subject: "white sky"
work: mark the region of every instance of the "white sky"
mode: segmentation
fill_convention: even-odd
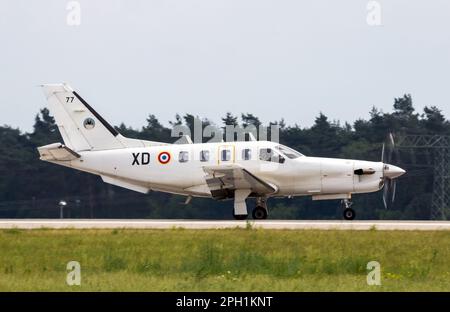
[[[134,127],[144,126],[147,114],[153,113],[166,125],[177,114],[187,112],[217,121],[229,111],[235,114],[252,112],[266,122],[284,117],[287,123],[310,126],[321,110],[330,118],[351,122],[360,117],[367,118],[372,105],[390,112],[395,97],[411,92],[417,110],[433,105],[443,109],[445,116],[450,117],[450,101],[447,94],[450,84],[450,0],[380,0],[382,26],[369,26],[366,21],[368,0],[308,0],[148,0],[106,1],[81,0],[81,26],[67,26],[67,0],[0,0],[0,124],[8,124],[29,132],[35,115],[47,103],[37,85],[43,83],[68,82],[106,119],[114,124],[125,123]]]

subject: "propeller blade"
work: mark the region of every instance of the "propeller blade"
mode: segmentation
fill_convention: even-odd
[[[383,203],[386,210],[387,210],[387,202],[386,202],[384,194],[383,195]]]
[[[392,161],[392,156],[395,150],[395,146],[394,137],[392,133],[390,132],[388,136],[389,144],[388,161],[389,165]]]
[[[394,203],[396,192],[396,180],[394,180],[393,183],[392,190],[392,194],[391,203]]]
[[[388,153],[387,162],[389,164],[393,163],[392,162],[392,158],[393,150],[394,149],[390,148]]]
[[[392,133],[390,131],[389,136],[390,142],[392,147],[394,148],[395,146],[394,138]]]
[[[387,159],[387,163],[384,163],[385,146],[384,142],[382,147],[383,177],[383,182],[384,186],[383,193],[383,203],[386,210],[390,204],[394,203],[395,198],[396,194],[396,180],[385,177],[385,172],[387,164],[391,164],[392,158],[393,153],[395,153],[395,157],[398,162],[398,152],[395,148],[395,144],[393,132],[388,134],[388,146]]]
[[[382,179],[383,185],[383,200],[384,208],[386,209],[394,202],[397,186],[397,180],[386,177],[385,172],[387,168],[388,164],[392,163],[392,156],[395,152],[395,157],[398,161],[398,152],[395,148],[394,134],[391,132],[388,133],[387,140],[388,147],[386,163],[385,162],[385,149],[386,147],[384,142],[381,151],[381,161],[383,164],[383,181]]]
[[[387,201],[388,194],[389,190],[389,179],[384,179],[383,197],[382,200],[383,198],[383,203],[386,210],[388,208]]]

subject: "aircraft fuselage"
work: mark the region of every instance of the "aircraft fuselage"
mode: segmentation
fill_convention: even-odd
[[[138,148],[129,148],[98,151],[78,152],[83,157],[71,161],[70,166],[77,169],[97,174],[111,181],[121,181],[150,190],[155,190],[187,195],[207,197],[211,195],[205,181],[205,174],[204,167],[212,166],[219,167],[240,166],[270,184],[276,190],[271,196],[335,195],[336,198],[347,198],[353,193],[363,193],[377,191],[382,187],[383,163],[357,160],[300,156],[292,160],[281,153],[270,160],[263,160],[260,156],[261,150],[271,149],[275,151],[277,143],[265,141],[247,141],[245,142],[232,142],[193,144],[179,144]],[[357,169],[374,170],[372,174],[362,175],[354,174]],[[162,154],[170,159],[163,160],[157,158]],[[249,159],[245,159],[245,152]],[[284,161],[280,162],[281,157]]]

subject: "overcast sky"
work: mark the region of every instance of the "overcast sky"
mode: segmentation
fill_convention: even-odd
[[[287,123],[310,127],[320,110],[331,118],[351,122],[358,118],[367,118],[373,105],[390,112],[394,98],[411,92],[416,109],[436,105],[450,118],[450,0],[380,0],[382,26],[369,26],[366,16],[376,11],[367,9],[368,0],[327,1],[273,0],[150,0],[103,1],[81,0],[81,25],[72,27],[67,24],[67,0],[0,0],[0,124],[8,124],[26,131],[31,130],[34,115],[47,104],[37,84],[67,81],[101,114],[114,125],[123,122],[134,127],[143,127],[147,115],[153,113],[166,125],[178,113],[192,113],[216,122],[228,111],[237,115],[243,112],[253,112],[265,122],[285,118]],[[370,15],[372,24],[378,20]]]

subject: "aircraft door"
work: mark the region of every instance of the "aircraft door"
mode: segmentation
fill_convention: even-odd
[[[235,147],[232,145],[220,145],[218,148],[218,155],[217,160],[218,164],[230,164],[235,162]]]

